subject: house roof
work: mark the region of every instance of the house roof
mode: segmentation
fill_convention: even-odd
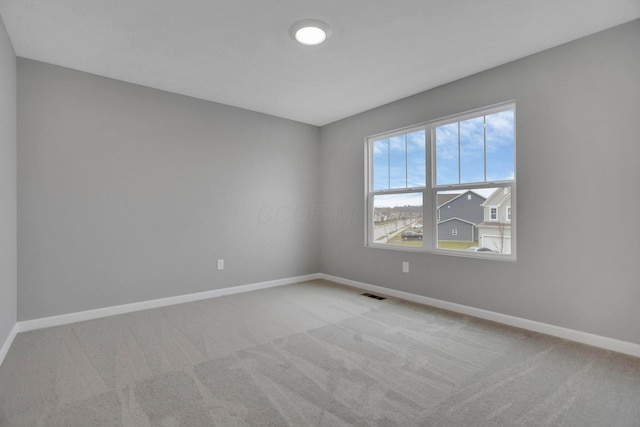
[[[507,202],[511,200],[511,191],[509,191],[505,194],[503,186],[495,190],[482,204],[483,207],[492,206],[501,206]]]
[[[437,193],[437,199],[438,207],[439,207],[454,199],[455,198],[460,196],[460,194],[454,193],[447,193],[443,194],[439,193],[438,195]]]
[[[445,193],[443,194],[439,193],[438,196],[438,205],[437,207],[439,208],[444,205],[453,201],[453,200],[458,198],[469,193],[475,194],[477,196],[484,200],[485,199],[483,196],[472,190],[468,190],[461,193]],[[440,196],[444,196],[442,198],[442,202]],[[448,196],[452,196],[453,197],[448,197]]]
[[[477,225],[472,222],[456,217],[454,217],[441,221],[438,222],[438,225],[444,223],[456,220],[461,222],[466,223],[473,226],[475,225]]]

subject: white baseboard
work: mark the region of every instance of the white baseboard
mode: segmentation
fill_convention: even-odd
[[[640,357],[640,344],[628,342],[512,316],[396,290],[321,273],[313,274],[220,289],[122,305],[103,308],[19,322],[16,324],[0,349],[0,366],[4,359],[17,333],[127,313],[229,295],[247,292],[313,280],[322,279],[352,287],[455,312],[491,321],[573,341],[633,356]]]
[[[102,308],[30,320],[24,321],[17,322],[17,332],[22,332],[96,319],[121,314],[202,300],[212,298],[241,293],[319,279],[321,275],[317,274],[312,274],[256,283],[225,288],[146,301]]]
[[[18,332],[18,327],[17,323],[16,323],[10,332],[8,336],[3,344],[0,348],[0,366],[1,366],[14,340]]]
[[[633,356],[640,357],[640,344],[633,343],[557,326],[486,310],[436,299],[365,283],[326,274],[320,273],[320,278],[348,286],[357,288],[393,297],[455,312],[523,329],[561,338],[580,343],[613,351]]]

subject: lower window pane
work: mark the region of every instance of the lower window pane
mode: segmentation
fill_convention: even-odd
[[[511,187],[496,187],[498,188],[466,189],[454,191],[437,191],[437,248],[442,249],[490,253],[511,254]]]
[[[404,194],[384,195],[375,195],[373,201],[373,243],[418,247],[422,247],[423,229],[423,197],[422,193],[402,193]]]

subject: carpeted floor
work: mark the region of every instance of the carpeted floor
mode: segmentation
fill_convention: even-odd
[[[363,296],[356,290],[322,281],[315,281],[18,334],[0,371],[0,426],[250,426],[534,426],[555,425],[578,426],[640,426],[640,359],[626,356],[393,299],[380,301]]]

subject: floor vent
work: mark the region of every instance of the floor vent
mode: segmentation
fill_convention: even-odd
[[[379,300],[383,300],[387,298],[376,295],[368,293],[363,293],[360,295],[366,296],[370,298],[376,299]]]

